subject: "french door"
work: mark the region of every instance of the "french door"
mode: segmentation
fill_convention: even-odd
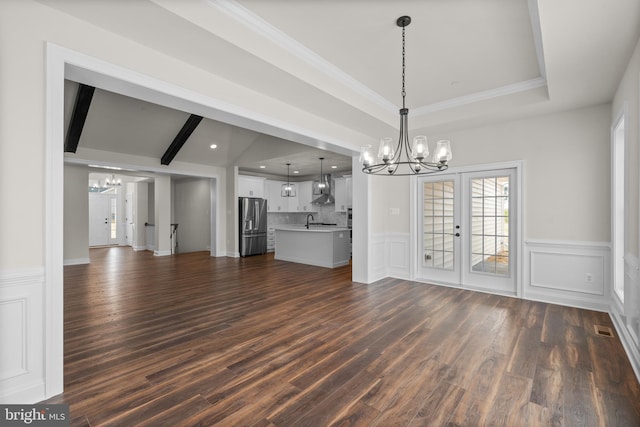
[[[417,277],[422,280],[468,288],[475,288],[503,294],[516,294],[516,210],[517,202],[515,169],[481,171],[423,177],[418,180],[419,221],[418,262]]]

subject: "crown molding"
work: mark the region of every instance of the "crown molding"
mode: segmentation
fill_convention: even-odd
[[[212,5],[241,24],[303,61],[312,67],[373,103],[390,112],[395,113],[398,107],[385,98],[322,57],[269,23],[240,4],[233,0],[206,0]]]
[[[397,114],[398,106],[388,100],[370,88],[343,71],[293,38],[281,31],[234,0],[207,0],[208,3],[251,30],[325,74],[329,78],[334,80],[392,114]],[[540,77],[443,101],[411,109],[413,117],[454,108],[474,103],[530,90],[547,85],[537,0],[527,0]]]
[[[529,14],[530,15],[532,34],[539,68],[540,76],[546,80],[546,67],[544,59],[544,54],[542,40],[539,11],[538,7],[537,0],[528,0]]]
[[[454,108],[478,102],[518,93],[546,86],[546,80],[542,76],[537,78],[497,88],[462,96],[412,109],[412,116],[414,117]]]

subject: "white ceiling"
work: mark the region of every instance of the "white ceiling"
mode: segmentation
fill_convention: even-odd
[[[401,31],[394,22],[400,15],[410,15],[413,21],[407,29],[407,105],[410,109],[409,124],[412,134],[440,135],[451,129],[610,102],[640,34],[640,1],[634,0],[310,0],[293,2],[285,0],[134,0],[123,2],[100,0],[39,0],[45,4],[147,46],[370,137],[373,145],[381,136],[395,136],[399,119],[401,72]],[[189,115],[103,91],[96,91],[80,145],[133,154],[160,157]],[[322,153],[296,143],[297,149],[276,138],[205,119],[175,159],[224,166],[235,164],[251,171],[262,163],[286,170],[285,162],[311,168]],[[350,159],[337,155],[335,160],[349,164]],[[213,152],[208,147],[213,141],[220,147]],[[74,93],[74,85],[67,86],[67,95]]]

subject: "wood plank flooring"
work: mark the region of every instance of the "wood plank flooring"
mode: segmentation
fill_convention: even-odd
[[[326,269],[274,260],[270,255],[242,259],[210,258],[206,252],[163,257],[116,247],[90,250],[91,264],[65,267],[65,393],[47,402],[69,404],[73,426],[420,426],[640,426],[640,388],[618,338],[595,335],[594,324],[612,327],[609,316],[602,313],[393,279],[366,285],[351,282],[351,268]]]

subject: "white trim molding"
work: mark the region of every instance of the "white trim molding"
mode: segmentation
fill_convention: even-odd
[[[611,275],[610,246],[609,242],[586,242],[546,240],[526,240],[525,245],[525,272],[524,295],[526,299],[534,300],[607,312],[610,305],[610,279]]]
[[[389,277],[407,280],[411,280],[410,273],[410,233],[379,233],[371,236],[370,240],[371,256],[371,283]]]
[[[34,402],[41,400],[45,397],[44,319],[44,285],[45,267],[0,270],[0,341],[2,345],[0,349],[0,403],[4,404]]]

